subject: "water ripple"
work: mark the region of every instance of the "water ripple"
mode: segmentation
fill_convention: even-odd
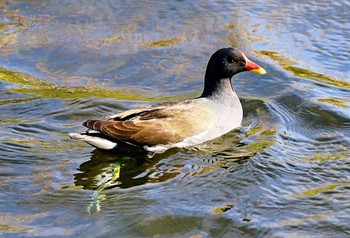
[[[6,1],[0,9],[2,16],[0,20],[0,134],[1,221],[0,232],[5,235],[32,236],[112,236],[116,234],[123,237],[273,237],[346,236],[349,232],[349,176],[350,138],[348,72],[349,66],[349,1],[324,2],[316,1],[261,1],[192,2],[126,1],[68,1]],[[195,96],[202,90],[204,69],[211,52],[226,45],[241,48],[251,58],[267,69],[268,75],[258,75],[247,72],[237,75],[232,82],[242,101],[245,118],[242,127],[204,145],[153,156],[122,151],[109,153],[95,150],[87,145],[68,139],[67,132],[83,130],[81,122],[90,118],[101,118],[126,109],[175,98]],[[130,95],[128,89],[139,97]]]

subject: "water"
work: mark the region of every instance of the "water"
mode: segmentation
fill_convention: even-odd
[[[350,146],[350,82],[349,78],[350,26],[348,15],[350,2],[344,0],[335,2],[323,1],[237,2],[205,1],[190,3],[179,1],[121,1],[117,3],[113,1],[0,1],[0,125],[0,179],[0,235],[7,237],[49,236],[84,237],[345,237],[350,236]],[[113,153],[102,152],[68,138],[68,133],[82,130],[81,122],[87,119],[104,117],[122,110],[157,102],[197,96],[202,89],[202,80],[207,60],[216,49],[227,46],[238,47],[268,71],[267,75],[243,73],[234,78],[234,86],[242,101],[245,117],[241,128],[196,148],[174,150],[152,157],[122,151]]]

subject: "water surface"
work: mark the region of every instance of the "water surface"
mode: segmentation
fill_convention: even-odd
[[[0,234],[7,237],[47,236],[88,237],[346,237],[350,235],[350,159],[350,86],[349,1],[326,2],[282,1],[278,3],[267,1],[203,1],[192,3],[177,1],[73,1],[0,1],[0,159]],[[123,151],[108,153],[69,139],[68,132],[84,130],[80,123],[89,118],[101,118],[120,111],[148,104],[197,96],[202,91],[204,70],[208,59],[215,50],[228,46],[238,47],[268,71],[266,75],[243,73],[234,78],[234,86],[242,101],[245,116],[242,127],[206,144],[193,148],[174,150],[153,157]]]

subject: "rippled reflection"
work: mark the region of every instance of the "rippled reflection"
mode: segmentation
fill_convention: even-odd
[[[349,41],[349,0],[327,2],[277,1],[192,1],[85,1],[0,1],[0,180],[0,236],[87,236],[108,237],[117,235],[121,237],[290,237],[346,237],[349,232],[349,160],[350,156]],[[211,52],[225,46],[238,47],[267,70],[268,74],[262,76],[246,73],[238,74],[233,83],[244,107],[244,119],[242,127],[210,142],[191,148],[172,150],[160,155],[154,155],[125,151],[103,152],[67,138],[69,132],[83,130],[80,122],[93,118],[100,118],[128,109],[160,102],[197,96],[202,89],[204,69]]]
[[[75,174],[75,184],[78,186],[82,186],[86,189],[109,189],[116,186],[124,188],[150,183],[163,182],[175,176],[179,173],[172,170],[173,171],[153,171],[156,169],[160,169],[155,165],[163,158],[167,158],[170,154],[158,155],[154,157],[145,153],[127,152],[115,151],[111,153],[107,153],[99,150],[94,150],[90,159],[90,160],[83,163],[78,167],[79,173]],[[156,177],[154,173],[158,174]]]

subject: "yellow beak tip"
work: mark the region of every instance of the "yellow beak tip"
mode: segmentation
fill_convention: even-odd
[[[266,70],[264,68],[260,67],[260,68],[252,70],[251,71],[255,73],[262,74],[266,74]]]

